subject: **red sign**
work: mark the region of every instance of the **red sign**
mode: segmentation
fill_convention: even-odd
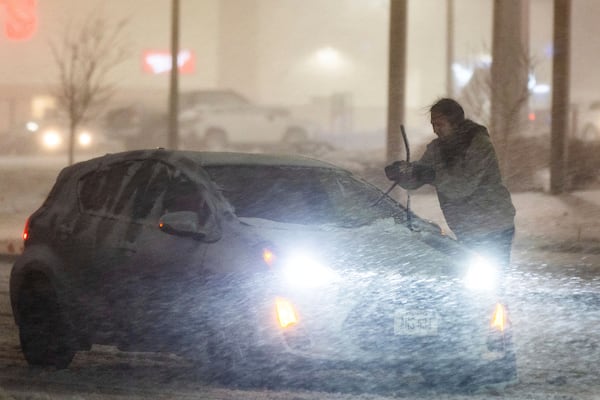
[[[143,53],[143,70],[148,73],[153,74],[160,74],[168,72],[171,70],[171,66],[172,60],[170,51],[160,51],[150,50]],[[177,61],[179,72],[183,74],[191,74],[195,72],[195,54],[189,50],[184,49],[179,51]]]
[[[0,5],[4,6],[6,18],[4,26],[5,35],[12,40],[25,40],[31,38],[37,29],[37,21],[36,0],[0,0]]]

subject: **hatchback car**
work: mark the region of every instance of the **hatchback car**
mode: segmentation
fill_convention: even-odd
[[[305,157],[258,154],[172,151],[159,149],[126,152],[103,156],[64,168],[44,204],[29,219],[24,233],[25,249],[12,268],[9,293],[24,355],[29,364],[67,367],[77,351],[90,349],[92,344],[114,345],[124,351],[169,351],[187,357],[219,376],[239,377],[246,373],[280,373],[279,366],[314,365],[337,367],[379,367],[420,374],[427,382],[488,383],[515,381],[516,365],[508,310],[499,295],[499,273],[477,255],[468,253],[433,224],[420,219],[373,185],[334,165]]]

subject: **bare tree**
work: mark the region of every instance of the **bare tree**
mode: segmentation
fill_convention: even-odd
[[[78,23],[71,23],[67,24],[56,40],[49,44],[58,70],[58,85],[54,93],[57,100],[58,110],[68,121],[69,131],[68,152],[69,166],[74,162],[74,148],[76,131],[81,124],[89,120],[92,115],[103,107],[114,93],[116,85],[109,80],[109,72],[128,57],[128,45],[123,38],[124,30],[127,24],[127,19],[114,21],[95,11]]]

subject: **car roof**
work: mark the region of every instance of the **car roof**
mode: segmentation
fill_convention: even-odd
[[[96,168],[100,165],[123,161],[151,159],[164,161],[173,165],[188,168],[193,165],[205,167],[228,166],[245,166],[249,167],[258,166],[303,167],[332,169],[342,171],[346,170],[333,164],[305,156],[289,154],[228,152],[213,152],[170,150],[160,148],[158,149],[138,150],[107,154],[103,156],[77,163],[66,169],[72,169],[89,171]]]

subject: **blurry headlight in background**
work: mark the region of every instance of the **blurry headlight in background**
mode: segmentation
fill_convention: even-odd
[[[79,145],[83,147],[87,147],[91,145],[92,141],[92,134],[87,131],[83,131],[78,135],[78,139]]]
[[[496,288],[498,284],[499,276],[498,266],[493,263],[488,259],[477,254],[475,254],[470,260],[465,278],[465,284],[467,288],[475,290],[492,290]]]
[[[331,269],[323,265],[308,255],[295,255],[286,260],[282,266],[284,274],[289,284],[300,287],[311,288],[322,286],[333,282],[338,279],[338,275]]]
[[[33,121],[30,121],[26,123],[26,130],[30,132],[36,132],[39,128],[39,124]]]
[[[48,129],[50,130],[45,131],[42,136],[42,142],[45,148],[54,149],[60,146],[62,142],[62,138],[59,132],[53,129]]]

